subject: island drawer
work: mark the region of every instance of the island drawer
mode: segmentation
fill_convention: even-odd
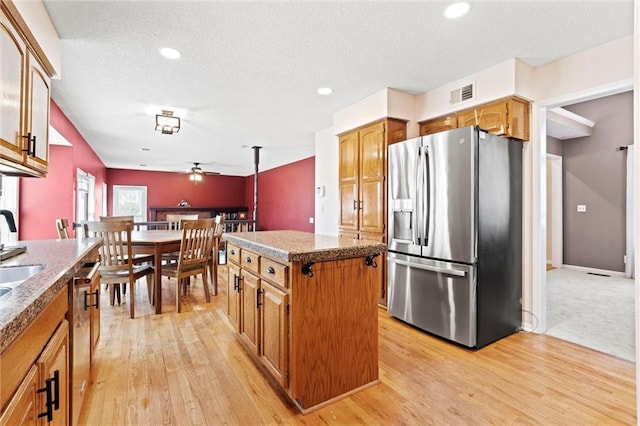
[[[261,271],[261,276],[265,279],[271,282],[284,288],[289,288],[288,277],[288,266],[273,261],[262,256],[260,267]]]
[[[240,265],[241,261],[240,260],[240,249],[239,247],[229,243],[227,243],[227,248],[228,258],[233,262],[239,265]]]
[[[242,268],[252,272],[258,275],[260,271],[260,255],[252,252],[242,248],[241,257],[241,264]]]

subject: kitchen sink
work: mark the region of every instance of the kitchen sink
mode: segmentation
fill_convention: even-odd
[[[0,297],[6,294],[12,290],[11,288],[7,287],[0,287]]]
[[[34,264],[32,265],[22,265],[8,266],[0,267],[0,284],[17,284],[26,280],[39,272],[44,269],[46,265],[42,264]]]

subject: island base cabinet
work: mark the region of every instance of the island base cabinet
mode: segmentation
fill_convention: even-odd
[[[365,258],[353,258],[312,264],[312,276],[301,272],[302,265],[295,262],[292,268],[294,272],[291,300],[291,329],[290,396],[303,412],[356,390],[378,383],[378,330],[377,303],[379,295],[379,276],[377,267],[366,265]],[[379,255],[375,260],[379,265]]]
[[[227,294],[228,298],[227,303],[228,303],[227,308],[228,318],[235,330],[239,332],[240,322],[240,295],[238,289],[240,277],[240,271],[239,267],[228,261],[228,283]]]
[[[382,258],[378,253],[370,257],[354,257],[345,259],[302,262],[274,258],[252,246],[251,251],[228,241],[228,250],[236,254],[229,257],[228,317],[242,345],[275,385],[279,385],[302,413],[306,414],[357,391],[378,383],[378,300],[380,292]]]
[[[263,365],[283,388],[288,387],[288,311],[289,295],[263,280],[261,284],[261,310],[260,323],[261,341],[260,358]]]
[[[249,273],[243,271],[242,274],[239,294],[242,299],[240,312],[241,318],[239,331],[242,339],[251,352],[257,355],[260,353],[259,330],[260,322],[259,324],[260,307],[258,303],[261,290],[260,287],[260,279]]]

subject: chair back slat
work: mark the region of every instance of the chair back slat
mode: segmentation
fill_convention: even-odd
[[[104,267],[101,272],[132,269],[132,263],[127,261],[131,256],[132,249],[130,244],[132,223],[125,221],[109,221],[105,222],[102,221],[98,222],[86,222],[86,228],[89,236],[103,239],[103,244],[100,250],[101,263]]]
[[[205,265],[211,253],[214,231],[214,219],[200,219],[196,220],[185,220],[182,222],[183,232],[181,243],[181,248],[178,262],[179,266],[187,266],[199,264]]]

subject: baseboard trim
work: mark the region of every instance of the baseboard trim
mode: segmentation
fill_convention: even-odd
[[[624,272],[605,270],[580,266],[563,264],[561,268],[589,273],[592,273],[606,275],[625,278],[625,274]]]

